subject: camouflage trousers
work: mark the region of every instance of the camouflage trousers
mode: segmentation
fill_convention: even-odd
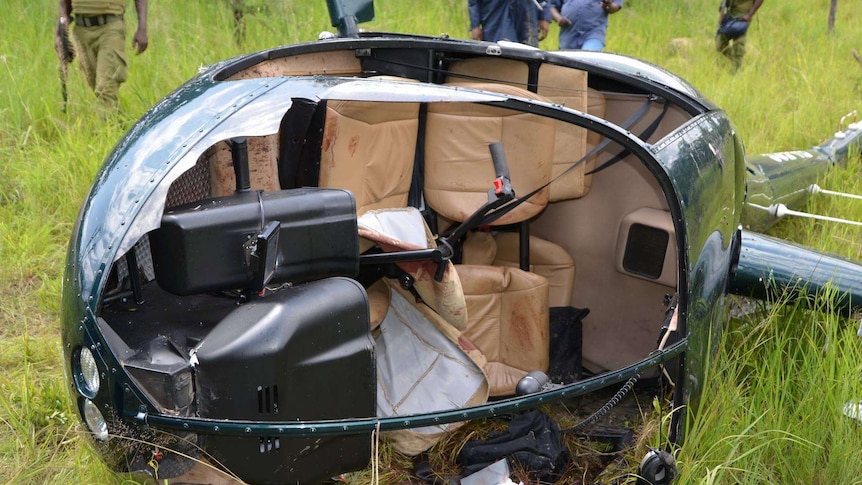
[[[722,54],[731,60],[735,69],[740,69],[746,49],[746,35],[743,35],[735,39],[732,39],[720,33],[716,33],[716,49]]]
[[[103,105],[115,109],[119,108],[119,87],[127,78],[128,64],[125,49],[126,27],[124,20],[118,20],[96,27],[84,27],[76,24],[74,31],[78,49],[78,56],[88,84],[93,90],[97,98]]]

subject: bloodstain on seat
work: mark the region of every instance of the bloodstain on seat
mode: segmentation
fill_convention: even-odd
[[[359,144],[359,137],[358,135],[354,135],[349,141],[348,146],[348,152],[350,153],[351,157],[354,156]]]

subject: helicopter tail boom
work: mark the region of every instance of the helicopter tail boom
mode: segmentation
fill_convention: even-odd
[[[862,122],[856,122],[849,125],[846,129],[836,132],[834,136],[821,144],[810,149],[764,154],[746,158],[746,199],[741,221],[744,227],[757,231],[765,231],[779,219],[772,208],[781,204],[792,210],[799,210],[807,201],[812,188],[829,168],[834,165],[843,165],[850,156],[857,154],[862,146]]]
[[[849,260],[824,254],[801,246],[753,232],[742,230],[739,235],[740,245],[737,263],[732,266],[728,289],[730,293],[765,300],[774,300],[789,296],[793,299],[805,298],[810,301],[828,289],[835,290],[835,296],[830,307],[831,311],[845,314],[850,310],[862,309],[862,265]]]

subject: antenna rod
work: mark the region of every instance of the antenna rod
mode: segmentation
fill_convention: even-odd
[[[809,192],[813,194],[821,194],[832,195],[842,197],[862,200],[862,196],[853,194],[839,192],[822,189],[818,184],[812,184],[809,188]]]
[[[777,218],[781,218],[787,215],[813,219],[818,220],[840,223],[853,225],[862,226],[862,222],[860,222],[849,220],[814,214],[792,210],[783,204],[776,204],[771,206],[767,209],[771,215]]]

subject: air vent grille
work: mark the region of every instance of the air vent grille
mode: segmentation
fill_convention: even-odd
[[[257,388],[258,396],[258,410],[260,414],[278,414],[278,388],[275,384],[271,386],[260,386]]]

